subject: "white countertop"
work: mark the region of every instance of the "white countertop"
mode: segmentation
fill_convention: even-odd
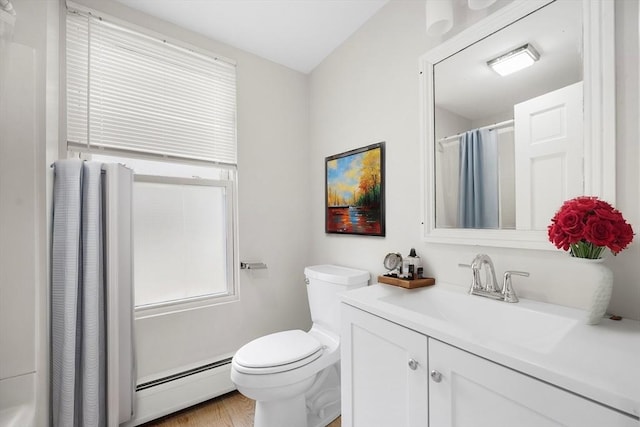
[[[457,293],[464,297],[480,299],[479,304],[509,304],[501,301],[493,301],[482,297],[465,295],[467,290],[459,286],[440,284],[430,287],[415,289],[406,289],[384,284],[376,284],[350,291],[342,295],[343,302],[474,354],[524,373],[638,418],[640,414],[640,322],[626,319],[619,321],[605,319],[598,325],[586,325],[583,320],[585,312],[570,308],[523,299],[514,305],[527,309],[550,311],[556,315],[569,317],[577,320],[558,342],[542,351],[536,351],[519,345],[483,338],[443,319],[413,310],[396,303],[386,302],[385,297],[405,296],[409,293],[428,293],[435,289]],[[501,328],[498,321],[495,327]]]

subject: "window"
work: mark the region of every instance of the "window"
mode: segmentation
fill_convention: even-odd
[[[228,274],[232,274],[233,268],[228,265],[228,244],[231,240],[227,219],[231,211],[227,201],[227,193],[231,191],[230,182],[198,179],[186,179],[136,175],[133,193],[134,252],[135,256],[134,282],[148,285],[135,287],[135,302],[138,307],[146,307],[169,302],[227,295]]]
[[[69,11],[67,15],[67,147],[70,152],[97,160],[123,163],[134,170],[133,208],[134,244],[134,281],[137,312],[150,314],[235,299],[236,265],[235,199],[236,183],[236,108],[235,63],[226,59],[181,47],[117,24],[112,20],[79,11]]]

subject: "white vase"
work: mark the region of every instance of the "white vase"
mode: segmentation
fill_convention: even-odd
[[[590,295],[585,295],[588,302],[586,308],[587,311],[585,321],[587,324],[596,325],[601,321],[608,307],[612,293],[613,285],[613,272],[603,263],[603,259],[589,259],[572,257],[571,259],[574,264],[574,270],[575,274],[574,279],[580,281],[579,285]]]

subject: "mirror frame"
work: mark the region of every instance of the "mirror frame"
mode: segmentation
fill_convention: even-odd
[[[423,240],[427,242],[531,249],[556,250],[548,241],[546,230],[512,230],[436,228],[435,184],[435,113],[433,81],[435,64],[491,34],[554,1],[575,1],[571,0],[522,0],[511,3],[434,48],[420,58],[420,85],[422,158]],[[583,41],[584,141],[583,167],[584,171],[584,194],[598,196],[615,205],[615,158],[616,154],[615,131],[615,77],[614,2],[582,0],[583,27],[582,32]]]

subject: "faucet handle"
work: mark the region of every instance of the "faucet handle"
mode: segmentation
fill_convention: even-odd
[[[472,270],[472,280],[470,285],[469,294],[473,294],[476,290],[482,289],[481,285],[480,280],[479,272],[477,268],[475,268],[473,264],[459,263],[458,266],[462,268],[468,268]]]
[[[519,301],[517,296],[513,287],[511,276],[514,275],[529,277],[529,273],[521,271],[506,271],[504,274],[502,293],[504,301],[507,302],[515,303]]]
[[[530,276],[529,272],[519,271],[506,271],[504,274],[505,277],[515,275],[521,276],[528,277]]]

